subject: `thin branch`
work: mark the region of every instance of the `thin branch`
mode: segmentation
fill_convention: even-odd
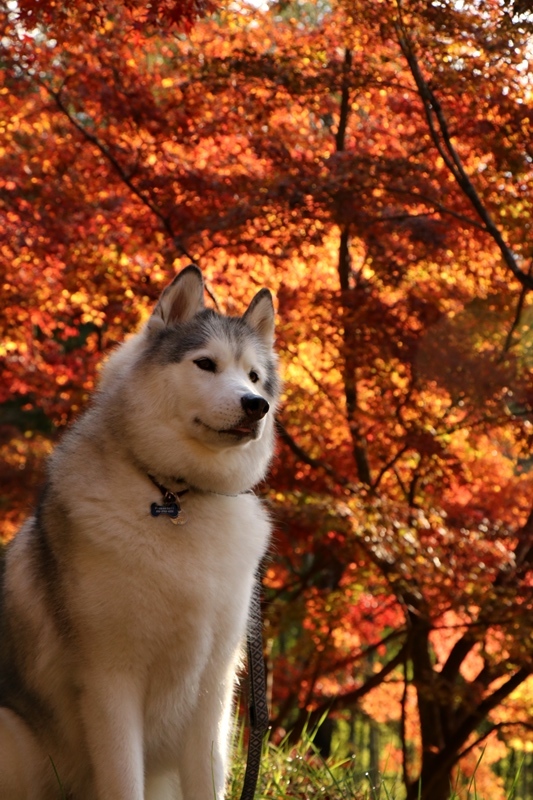
[[[302,709],[298,719],[290,735],[298,739],[305,726],[312,727],[322,719],[324,715],[338,709],[345,709],[355,705],[371,691],[382,683],[386,677],[396,669],[404,661],[405,645],[379,672],[375,673],[356,689],[323,699],[320,704],[309,714],[306,709]]]
[[[460,157],[452,142],[452,135],[442,108],[433,90],[424,77],[417,58],[408,32],[402,19],[401,0],[397,0],[398,16],[395,26],[400,47],[409,67],[419,93],[431,137],[437,150],[450,172],[480,218],[486,231],[497,245],[505,263],[522,285],[533,290],[533,276],[525,273],[521,270],[511,249],[507,244],[465,170]]]
[[[432,207],[442,214],[448,215],[469,226],[476,228],[481,231],[486,232],[486,228],[483,224],[472,218],[457,212],[449,208],[442,203],[417,191],[392,187],[387,188],[389,194],[400,194],[407,195],[414,199],[419,200]],[[386,221],[388,217],[384,217],[377,221]]]
[[[324,397],[331,405],[335,411],[339,411],[339,404],[337,399],[331,396],[320,381],[309,367],[304,363],[302,358],[298,356],[297,351],[289,346],[287,346],[286,351],[292,356],[299,359],[299,365],[313,382],[315,386]]]
[[[319,719],[327,710],[331,711],[340,708],[344,709],[357,703],[363,697],[383,682],[385,678],[393,672],[399,665],[403,663],[405,656],[405,644],[396,655],[386,664],[382,668],[379,672],[375,673],[369,678],[359,687],[343,694],[341,693],[334,697],[328,698],[314,711]]]
[[[403,445],[398,451],[381,469],[378,474],[371,487],[373,491],[377,490],[381,481],[384,476],[397,462],[404,454],[410,447],[407,445]]]
[[[354,654],[339,660],[327,666],[324,670],[324,674],[332,674],[336,672],[343,671],[376,652],[380,648],[392,642],[400,637],[405,635],[406,629],[402,626],[386,635],[379,641],[365,648]],[[394,604],[392,602],[389,607]]]
[[[483,700],[461,724],[448,740],[446,745],[436,757],[433,763],[434,774],[438,776],[439,770],[457,762],[459,748],[465,742],[481,721],[485,719],[492,710],[498,706],[519,686],[531,675],[533,671],[531,667],[522,667],[505,683]],[[426,785],[426,789],[431,788]]]
[[[306,694],[306,698],[303,703],[303,705],[306,709],[311,702],[316,685],[324,669],[322,669],[325,656],[326,644],[331,638],[333,630],[333,622],[331,619],[330,621],[325,638],[324,645],[321,649],[315,647],[315,663],[313,671],[308,680],[308,686]],[[311,665],[307,662],[307,669]]]
[[[479,746],[483,742],[495,731],[515,727],[523,728],[529,731],[533,731],[533,724],[529,723],[524,720],[513,721],[497,723],[494,724],[486,731],[467,747],[461,751],[457,760],[461,760],[475,748]]]
[[[311,456],[302,448],[297,443],[289,433],[281,422],[277,419],[276,424],[277,431],[280,437],[296,456],[301,461],[316,469],[322,470],[333,479],[336,484],[346,489],[351,493],[356,494],[357,490],[353,483],[349,480],[335,471],[332,467],[321,459],[317,459]]]
[[[473,633],[474,627],[478,627],[482,629],[494,624],[497,619],[499,601],[488,593],[489,601],[481,607],[476,620],[471,623],[469,627],[453,646],[444,665],[441,670],[440,676],[443,681],[454,683],[458,676],[460,668],[466,657],[477,643],[480,638]],[[493,588],[505,586],[511,578],[515,578],[519,570],[530,563],[533,557],[533,506],[525,523],[516,533],[518,541],[514,551],[515,557],[515,568],[500,569],[493,580]]]
[[[513,343],[512,342],[514,334],[519,325],[527,294],[530,290],[527,286],[523,285],[521,289],[513,322],[510,328],[505,341],[503,349],[502,358],[511,348]],[[528,275],[531,275],[533,268],[533,262],[532,260],[528,271]]]
[[[176,234],[173,229],[170,219],[153,203],[151,199],[136,186],[132,179],[135,171],[128,173],[110,149],[95,135],[85,128],[68,109],[62,97],[63,83],[59,91],[55,91],[43,81],[39,81],[40,85],[54,101],[57,107],[79,133],[90,143],[99,150],[131,192],[157,218],[179,252],[193,263],[197,262]],[[212,300],[217,304],[212,293],[208,292]]]

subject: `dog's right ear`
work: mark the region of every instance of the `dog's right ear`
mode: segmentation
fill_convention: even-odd
[[[164,289],[148,323],[149,328],[156,329],[175,323],[186,322],[191,319],[204,308],[204,287],[203,280],[200,270],[192,264],[182,270],[174,279],[171,284]]]

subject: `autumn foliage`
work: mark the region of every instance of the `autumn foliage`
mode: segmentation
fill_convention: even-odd
[[[457,762],[467,776],[485,747],[477,781],[489,781],[491,800],[505,796],[490,767],[508,747],[531,749],[533,564],[533,349],[532,320],[533,90],[529,68],[531,16],[522,4],[359,0],[280,2],[267,8],[111,1],[75,4],[3,3],[0,105],[1,323],[0,445],[4,536],[11,537],[35,497],[44,458],[64,426],[86,405],[105,352],[137,325],[174,271],[193,260],[201,266],[216,304],[238,314],[258,286],[269,285],[277,294],[285,395],[280,417],[279,456],[266,490],[277,522],[276,544],[265,574],[267,654],[272,676],[273,736],[298,732],[327,715],[349,720],[358,714],[395,734],[386,758],[403,777],[409,800],[445,799]]]

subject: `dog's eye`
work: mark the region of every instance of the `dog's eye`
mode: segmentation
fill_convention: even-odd
[[[215,362],[209,358],[205,357],[195,360],[194,362],[200,369],[206,371],[215,373],[217,368]]]
[[[255,383],[259,381],[259,377],[258,373],[253,370],[249,372],[249,378],[252,383]]]

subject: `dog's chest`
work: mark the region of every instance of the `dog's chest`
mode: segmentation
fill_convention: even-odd
[[[161,674],[197,671],[214,655],[234,649],[243,634],[254,573],[268,543],[270,523],[260,503],[254,496],[229,497],[206,495],[188,498],[183,504],[186,523],[175,526],[167,517],[147,518],[128,526],[116,519],[108,530],[107,546],[99,547],[95,542],[81,554],[78,573],[81,584],[76,593],[92,636],[98,639],[105,658],[123,659],[148,673],[167,663]]]

